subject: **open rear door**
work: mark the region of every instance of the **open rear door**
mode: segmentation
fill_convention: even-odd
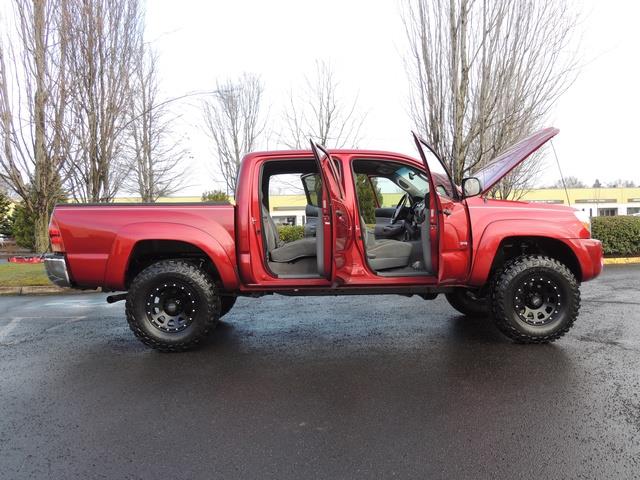
[[[353,225],[347,208],[340,164],[333,159],[325,148],[311,140],[311,146],[323,183],[323,192],[321,210],[315,235],[321,235],[324,247],[323,252],[318,252],[318,263],[319,273],[334,283],[343,283],[347,281],[350,275],[352,261],[348,261],[347,257],[353,230]]]

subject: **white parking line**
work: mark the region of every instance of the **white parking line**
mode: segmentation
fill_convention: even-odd
[[[52,306],[63,306],[75,308],[79,308],[93,306],[110,306],[115,304],[109,304],[104,300],[86,300],[82,301],[68,300],[62,300],[60,301],[54,301],[45,303],[43,306],[47,307]]]
[[[69,324],[74,323],[87,318],[87,316],[75,316],[73,317],[68,317],[66,321],[60,324],[47,328],[46,331],[49,331],[57,329],[68,325]]]
[[[73,323],[78,322],[87,318],[86,314],[81,316],[66,316],[62,317],[58,316],[54,317],[49,316],[45,317],[40,316],[40,317],[29,316],[25,317],[16,317],[11,320],[10,323],[5,326],[0,328],[0,345],[3,346],[15,344],[25,340],[24,337],[22,340],[5,342],[4,341],[15,328],[20,320],[41,320],[46,319],[47,323],[52,320],[63,320],[62,322],[46,328],[40,331],[32,332],[26,336],[27,340],[30,337],[62,328],[67,326]]]
[[[8,335],[16,326],[21,318],[23,317],[15,317],[5,326],[0,328],[0,342],[4,340]]]

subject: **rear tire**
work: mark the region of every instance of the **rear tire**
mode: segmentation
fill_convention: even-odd
[[[572,272],[563,264],[555,259],[539,255],[526,255],[517,258],[506,264],[503,269],[496,274],[492,287],[492,307],[496,325],[501,332],[518,343],[548,343],[556,340],[568,332],[576,320],[580,305],[580,295],[578,282]]]
[[[216,287],[209,275],[195,265],[186,261],[174,260],[164,260],[151,265],[138,274],[133,281],[127,294],[126,307],[127,321],[132,331],[146,346],[165,352],[179,352],[192,348],[214,328],[219,319],[221,306]]]
[[[491,305],[489,297],[484,297],[478,296],[476,291],[462,288],[458,288],[448,293],[445,296],[452,307],[462,314],[472,317],[484,318],[489,316],[491,311]]]

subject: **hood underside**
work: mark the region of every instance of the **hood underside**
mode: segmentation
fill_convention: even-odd
[[[472,175],[480,180],[482,188],[481,194],[485,194],[491,190],[501,179],[514,169],[549,140],[560,132],[557,128],[550,127],[539,131],[524,139],[515,144],[491,161],[484,167]]]

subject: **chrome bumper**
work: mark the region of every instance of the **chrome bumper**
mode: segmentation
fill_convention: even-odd
[[[64,254],[54,254],[46,254],[44,258],[44,263],[47,275],[50,281],[61,287],[71,287],[68,271]]]

